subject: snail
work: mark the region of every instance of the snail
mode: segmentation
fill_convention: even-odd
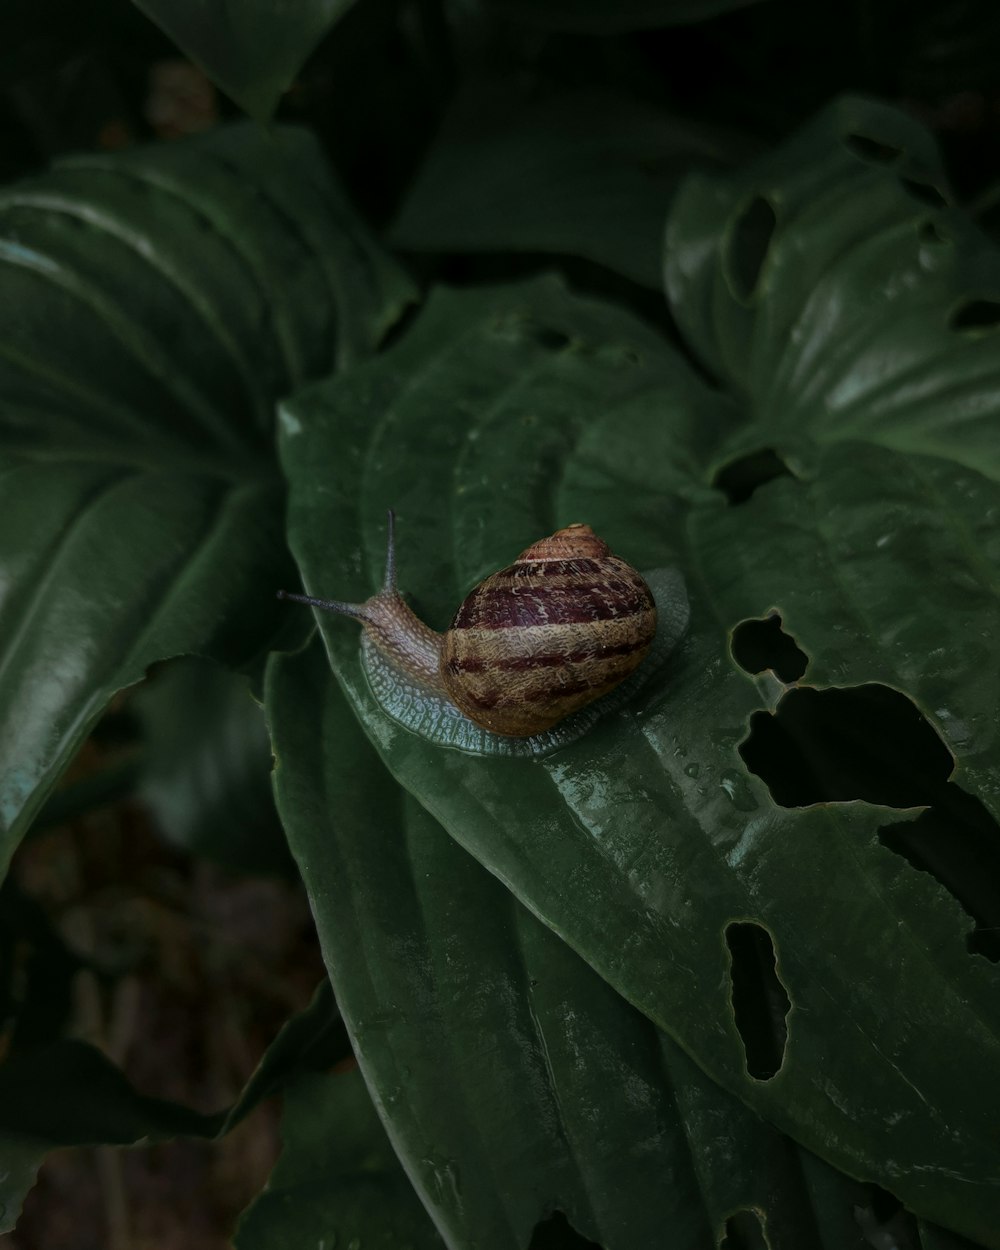
[[[361,658],[376,702],[395,720],[429,740],[476,754],[519,756],[544,754],[580,737],[600,716],[622,704],[671,650],[685,630],[689,610],[682,580],[676,570],[655,570],[645,576],[617,557],[587,524],[574,523],[527,547],[511,565],[487,577],[467,595],[444,634],[431,629],[409,608],[396,586],[394,514],[389,511],[386,571],[382,588],[363,603],[349,603],[278,591],[278,597],[357,619],[363,626]]]

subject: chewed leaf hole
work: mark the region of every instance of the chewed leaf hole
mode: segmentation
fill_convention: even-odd
[[[766,783],[775,802],[784,807],[802,807],[820,803],[859,800],[891,807],[929,806],[940,793],[953,769],[953,758],[937,732],[905,695],[888,687],[876,683],[821,690],[797,686],[784,694],[773,712],[759,711],[751,716],[749,736],[738,747],[746,766]]]
[[[971,331],[994,330],[1000,327],[1000,301],[985,299],[974,299],[961,302],[950,314],[947,322],[950,329],[958,331]]]
[[[929,873],[954,897],[974,923],[966,939],[967,950],[996,963],[1000,962],[1000,826],[980,801],[952,783],[944,786],[938,800],[916,819],[886,825],[879,829],[879,838],[883,845],[902,856],[917,869]]]
[[[574,1229],[562,1211],[555,1211],[552,1215],[535,1226],[528,1250],[602,1250],[601,1245],[586,1238]]]
[[[755,674],[772,670],[781,681],[787,684],[793,683],[803,676],[808,664],[808,657],[798,646],[794,638],[785,632],[780,615],[774,614],[765,618],[745,620],[735,627],[731,636],[731,648],[734,659],[748,673]]]
[[[935,186],[931,183],[901,176],[899,180],[902,187],[912,196],[922,202],[936,208],[947,207],[948,201],[944,194]]]
[[[718,471],[712,483],[713,487],[722,491],[731,504],[737,505],[748,501],[758,488],[781,476],[793,476],[785,463],[773,449],[766,448],[733,460]]]
[[[748,301],[756,290],[777,223],[775,212],[767,200],[761,196],[756,196],[743,210],[737,218],[729,235],[725,267],[730,287],[736,298],[742,301]]]
[[[949,781],[955,762],[940,736],[906,696],[883,685],[869,685],[821,690],[796,686],[783,695],[773,713],[757,712],[751,718],[749,735],[738,747],[746,766],[767,784],[776,803],[788,807],[857,800],[894,808],[926,807],[916,819],[887,824],[878,831],[881,844],[904,857],[913,867],[931,875],[957,902],[974,923],[965,940],[968,951],[1000,964],[1000,825],[980,801]]]
[[[726,927],[726,939],[730,956],[731,999],[736,1027],[744,1047],[746,1071],[757,1080],[770,1080],[781,1069],[787,1040],[786,1018],[791,1004],[787,993],[777,973],[775,951],[769,931],[753,922],[733,922]]]
[[[724,1237],[720,1244],[720,1250],[769,1250],[769,1246],[759,1217],[755,1211],[745,1209],[731,1215],[726,1221]]]
[[[882,164],[891,164],[900,159],[903,154],[903,150],[897,146],[870,137],[859,133],[850,133],[843,137],[845,146],[860,159],[870,162]]]

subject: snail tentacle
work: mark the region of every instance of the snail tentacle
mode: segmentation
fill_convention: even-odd
[[[358,604],[327,600],[301,594],[279,590],[276,597],[280,600],[288,600],[357,619],[367,620],[366,604]]]

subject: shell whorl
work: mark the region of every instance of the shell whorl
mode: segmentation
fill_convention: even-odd
[[[515,564],[525,561],[534,562],[581,559],[601,559],[610,555],[610,547],[594,533],[590,526],[582,523],[573,523],[549,536],[535,542],[518,556]]]
[[[513,564],[485,579],[464,600],[445,635],[441,655],[441,679],[450,697],[469,718],[496,733],[515,737],[540,733],[618,685],[640,664],[652,644],[656,629],[656,608],[650,590],[638,572],[618,557],[585,525],[572,525],[528,547]]]

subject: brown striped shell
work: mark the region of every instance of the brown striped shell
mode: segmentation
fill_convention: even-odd
[[[637,571],[613,554],[586,524],[573,524],[528,547],[513,564],[485,579],[465,598],[442,642],[439,673],[448,696],[469,719],[493,732],[511,737],[539,734],[617,686],[643,661],[656,633],[656,607],[648,586]]]
[[[676,643],[687,624],[687,603],[680,578],[671,577],[670,628],[657,632],[657,607],[649,587],[636,570],[614,555],[586,524],[571,525],[527,548],[512,565],[487,578],[468,595],[445,634],[439,634],[418,619],[397,589],[393,513],[389,511],[385,577],[381,589],[360,604],[279,591],[279,597],[357,619],[363,627],[362,658],[370,688],[379,704],[398,722],[429,740],[479,754],[524,755],[560,744],[549,732],[557,723],[618,687],[640,664],[655,642],[662,652]],[[578,717],[570,741],[582,731]]]

